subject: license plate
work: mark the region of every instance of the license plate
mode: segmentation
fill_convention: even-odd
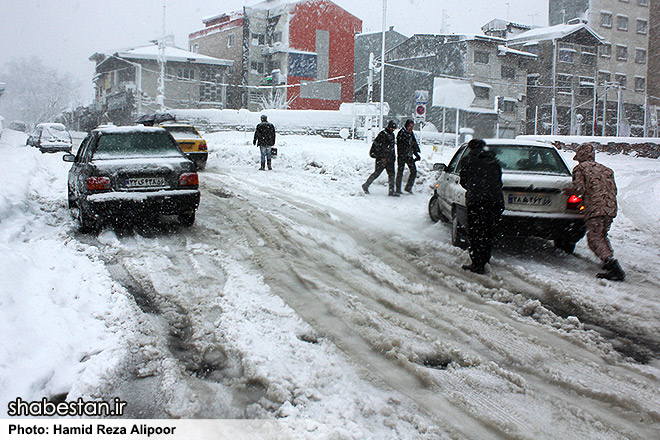
[[[142,188],[147,187],[160,187],[165,185],[165,181],[164,177],[139,177],[135,178],[127,178],[125,182],[126,182],[126,187],[130,188],[134,188],[138,187]]]
[[[540,206],[547,206],[552,204],[552,197],[523,194],[508,194],[508,203],[517,205]]]

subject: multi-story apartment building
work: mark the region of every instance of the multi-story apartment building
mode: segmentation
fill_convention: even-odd
[[[474,135],[480,137],[511,137],[523,133],[526,100],[527,63],[536,58],[535,54],[506,47],[504,39],[482,35],[415,35],[386,53],[386,63],[397,66],[385,66],[385,99],[390,105],[390,116],[405,118],[412,117],[415,109],[415,90],[427,90],[432,99],[435,78],[446,78],[470,85],[475,96],[468,108],[459,109],[459,127],[469,127],[475,130]],[[444,109],[440,106],[431,106],[431,99],[427,110],[426,120],[439,128],[444,126],[448,133],[454,131],[456,126],[457,105],[447,101]],[[374,95],[379,95],[379,85],[374,86]]]
[[[158,111],[161,106],[158,101],[161,72],[159,59],[161,56],[158,45],[153,44],[110,53],[97,52],[88,59],[96,62],[95,73],[95,97],[94,110],[105,112],[112,122],[120,124],[131,124],[137,115]],[[225,99],[225,88],[222,84],[233,64],[231,60],[215,58],[194,53],[166,44],[162,53],[164,64],[164,106],[171,108],[195,108],[224,107]]]
[[[594,85],[597,80],[597,72],[596,61],[599,47],[603,40],[586,24],[579,21],[575,23],[558,25],[533,29],[510,38],[507,41],[509,47],[534,53],[538,57],[528,64],[529,68],[527,79],[527,124],[526,133],[531,134],[593,134],[594,107],[597,115],[599,108],[594,105],[595,89]]]
[[[551,25],[565,23],[576,18],[585,20],[605,42],[600,48],[597,64],[598,72],[598,84],[608,101],[621,101],[623,105],[621,117],[624,124],[631,126],[634,134],[639,134],[643,131],[644,115],[644,107],[649,87],[650,61],[658,57],[657,45],[650,44],[651,12],[651,3],[657,3],[657,0],[549,0],[549,21]]]
[[[295,109],[318,109],[337,110],[342,102],[350,102],[353,98],[353,74],[354,36],[361,31],[362,21],[328,0],[305,0],[284,2],[267,0],[233,13],[220,15],[204,20],[206,28],[189,34],[189,47],[194,51],[216,57],[225,56],[237,62],[231,78],[231,107],[257,110],[267,107],[281,107]]]
[[[371,32],[369,33],[363,33],[355,35],[354,64],[354,87],[356,94],[360,90],[368,85],[369,63],[370,54],[373,53],[375,58],[380,59],[382,48],[382,32]],[[388,51],[394,47],[406,41],[408,37],[394,30],[393,25],[385,33],[385,50]]]

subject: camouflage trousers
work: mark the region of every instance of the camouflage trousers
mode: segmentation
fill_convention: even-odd
[[[608,238],[608,233],[612,224],[613,218],[608,216],[597,216],[585,220],[587,231],[587,241],[589,248],[593,251],[595,255],[603,261],[613,256],[613,250],[610,242]]]

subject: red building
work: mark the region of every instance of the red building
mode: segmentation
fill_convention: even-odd
[[[342,102],[351,102],[353,96],[354,36],[362,30],[362,21],[328,0],[300,0],[294,1],[268,0],[251,7],[245,7],[242,12],[224,14],[204,20],[207,28],[190,34],[189,43],[192,51],[226,59],[233,59],[240,70],[234,71],[232,77],[235,93],[229,95],[239,97],[230,106],[259,110],[263,108],[276,108],[337,110]]]

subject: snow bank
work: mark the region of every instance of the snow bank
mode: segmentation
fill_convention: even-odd
[[[518,139],[539,141],[553,144],[560,149],[574,150],[581,144],[587,142],[591,142],[596,144],[596,150],[613,154],[616,153],[622,153],[628,155],[635,155],[641,157],[656,158],[660,157],[660,138],[628,137],[623,137],[581,136],[562,136],[540,135],[521,135],[516,137]]]

